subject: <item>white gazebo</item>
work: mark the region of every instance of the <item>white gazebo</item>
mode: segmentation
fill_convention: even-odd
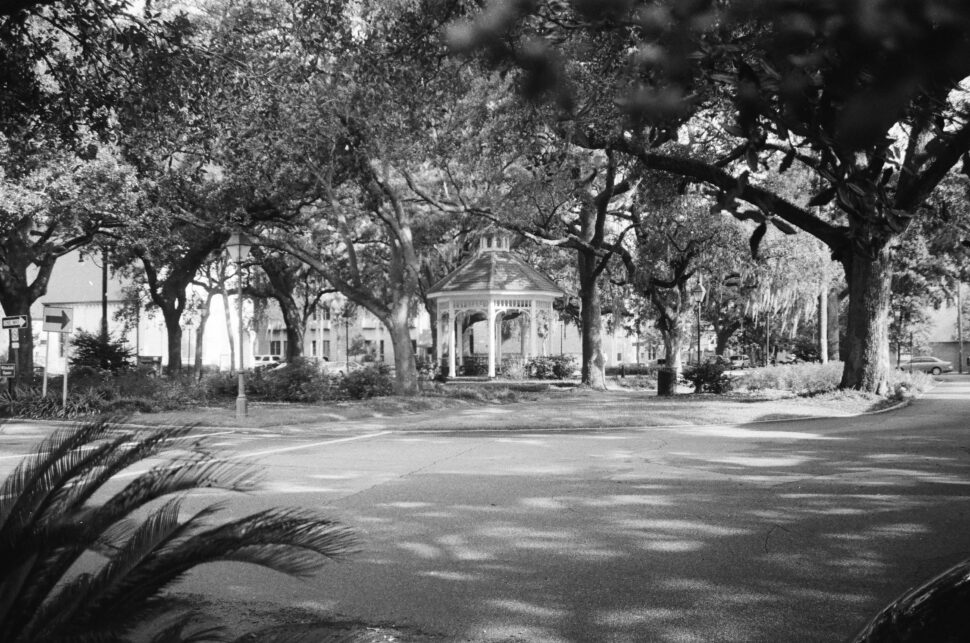
[[[516,317],[521,321],[521,355],[537,356],[538,352],[538,333],[541,322],[552,320],[553,302],[566,294],[552,280],[539,272],[511,251],[509,238],[503,234],[482,238],[477,255],[432,286],[427,295],[437,303],[437,331],[436,356],[439,364],[442,360],[446,340],[449,374],[454,377],[456,365],[464,358],[465,335],[462,331],[467,321],[486,320],[488,351],[488,377],[495,377],[497,357],[501,346],[501,323],[504,318]],[[524,344],[528,336],[528,352]],[[528,335],[524,326],[528,322]]]

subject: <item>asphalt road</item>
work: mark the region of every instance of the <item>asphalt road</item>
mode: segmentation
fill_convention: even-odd
[[[970,379],[952,377],[905,409],[870,416],[725,426],[702,426],[586,431],[405,431],[357,424],[355,431],[308,435],[218,432],[226,447],[262,463],[268,472],[265,488],[255,495],[231,498],[228,512],[240,514],[270,505],[314,506],[360,530],[364,549],[350,562],[334,564],[313,580],[301,581],[246,566],[212,565],[192,573],[179,590],[342,615],[373,623],[407,625],[449,641],[593,642],[604,641],[832,642],[845,640],[879,608],[909,586],[970,555]],[[28,427],[4,430],[6,443],[31,433]],[[198,501],[222,499],[210,492]]]

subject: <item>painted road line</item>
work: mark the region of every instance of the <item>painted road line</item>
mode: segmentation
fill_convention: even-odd
[[[246,458],[257,457],[312,448],[322,446],[340,443],[374,438],[392,433],[392,431],[382,431],[376,433],[336,439],[299,445],[295,446],[283,447],[261,451],[249,452],[239,454],[235,457]]]

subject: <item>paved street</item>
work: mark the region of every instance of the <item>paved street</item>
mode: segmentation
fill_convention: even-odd
[[[364,537],[363,551],[350,562],[333,565],[312,581],[301,581],[242,566],[212,565],[192,574],[181,589],[236,599],[294,606],[381,623],[406,624],[449,641],[778,641],[831,642],[845,639],[882,605],[909,586],[970,554],[970,379],[952,377],[905,409],[863,417],[717,426],[626,428],[618,430],[530,431],[410,430],[405,417],[396,428],[379,423],[311,435],[218,432],[226,447],[264,464],[269,474],[262,493],[231,499],[230,512],[240,513],[271,505],[313,506],[357,528]],[[30,427],[7,427],[4,446],[31,433]]]

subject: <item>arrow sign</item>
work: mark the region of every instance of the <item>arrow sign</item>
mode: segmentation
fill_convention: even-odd
[[[43,330],[49,332],[59,332],[64,333],[72,331],[72,324],[73,308],[66,308],[44,307]]]
[[[25,315],[21,315],[17,316],[2,317],[2,328],[5,329],[26,327],[27,323],[27,319]]]

